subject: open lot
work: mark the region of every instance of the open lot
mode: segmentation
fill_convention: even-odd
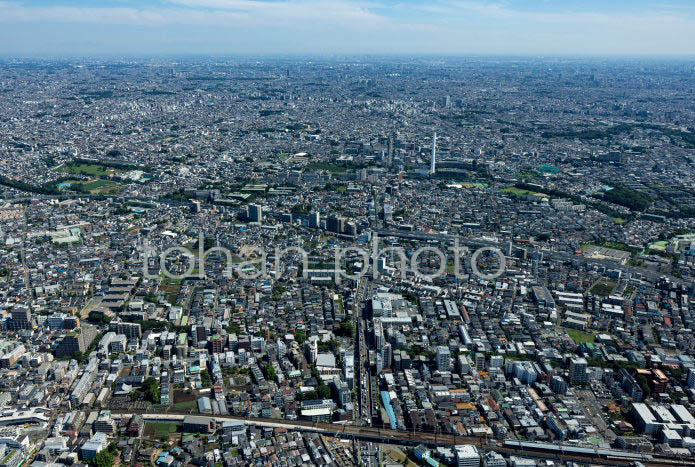
[[[576,344],[586,343],[594,343],[594,335],[590,333],[584,332],[576,329],[566,328],[564,329],[570,337],[574,340]]]
[[[66,173],[75,174],[98,177],[103,175],[116,174],[120,173],[120,171],[116,169],[107,167],[101,164],[94,163],[92,164],[71,162],[60,167],[61,171]]]
[[[160,422],[146,422],[144,430],[144,437],[152,439],[157,439],[168,438],[172,434],[177,432],[179,425],[174,423]]]
[[[501,192],[519,195],[528,195],[540,197],[547,197],[547,195],[542,193],[534,192],[528,190],[516,188],[517,187],[508,187],[500,190]]]

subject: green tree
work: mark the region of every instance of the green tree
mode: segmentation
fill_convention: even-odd
[[[332,392],[330,388],[326,385],[322,384],[318,386],[317,390],[317,394],[318,398],[323,399],[327,399],[331,398],[332,394]]]
[[[265,364],[262,369],[264,375],[266,379],[270,380],[274,380],[276,377],[276,372],[272,365],[268,364]]]
[[[160,403],[160,389],[159,384],[156,378],[151,377],[146,379],[143,383],[142,390],[145,396],[146,400],[156,404]]]
[[[338,346],[338,342],[334,339],[332,339],[327,342],[319,342],[318,344],[318,348],[319,352],[326,352],[330,351],[334,352],[336,351]]]
[[[209,373],[207,369],[205,369],[201,371],[200,375],[201,379],[201,383],[204,388],[210,387],[212,384],[211,378]]]
[[[98,453],[94,459],[89,463],[94,467],[113,467],[114,463],[114,458],[113,454],[109,449],[105,449]]]
[[[295,339],[299,345],[302,345],[307,339],[307,333],[302,330],[296,330],[294,334]]]
[[[354,323],[350,320],[344,320],[336,331],[336,335],[354,338],[355,329],[354,328]]]
[[[648,398],[651,394],[651,392],[648,380],[645,375],[639,374],[635,378],[639,385],[642,390],[644,399]]]

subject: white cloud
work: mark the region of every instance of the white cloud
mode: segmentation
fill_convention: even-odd
[[[116,49],[122,41],[142,38],[141,43],[154,51],[186,38],[180,45],[202,53],[212,50],[280,52],[393,53],[532,53],[551,54],[574,53],[599,54],[631,53],[656,54],[695,54],[695,20],[686,13],[678,15],[672,10],[626,12],[619,16],[602,11],[563,11],[559,9],[539,11],[518,11],[504,3],[475,0],[422,0],[414,4],[384,0],[173,0],[145,7],[135,7],[136,2],[123,2],[123,6],[69,6],[60,4],[32,6],[28,3],[0,0],[0,52],[12,52],[11,46],[2,43],[4,38],[19,46],[43,40],[56,47],[81,37],[81,30],[103,26],[104,36],[99,38],[84,33],[85,39]],[[42,28],[64,26],[59,36],[41,35]],[[26,37],[3,33],[3,27],[22,31],[21,24],[26,25]]]
[[[348,1],[336,0],[313,0],[268,2],[248,0],[171,0],[170,6],[141,8],[129,7],[85,7],[57,5],[32,7],[16,2],[0,2],[0,22],[6,23],[19,21],[89,23],[155,25],[170,24],[207,24],[218,25],[246,21],[259,22],[297,19],[330,22],[384,22],[385,18],[370,12],[367,8]]]
[[[146,25],[179,24],[196,24],[216,22],[227,20],[240,19],[242,15],[232,12],[212,13],[198,10],[188,9],[166,8],[150,9],[127,7],[84,7],[57,5],[51,6],[29,7],[15,2],[0,2],[0,22],[4,23],[25,22],[104,24],[123,24]]]

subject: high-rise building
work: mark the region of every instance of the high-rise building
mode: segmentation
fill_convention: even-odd
[[[172,346],[170,345],[166,345],[163,347],[162,354],[162,359],[167,361],[172,359]]]
[[[304,343],[304,347],[305,355],[309,363],[315,363],[318,357],[318,339],[313,335],[309,340]]]
[[[445,346],[438,346],[436,350],[436,363],[438,371],[451,371],[452,364],[451,355],[449,348]]]
[[[472,445],[456,445],[455,449],[457,465],[459,467],[479,467],[481,462],[480,455],[476,446]]]
[[[355,369],[354,356],[355,355],[347,354],[343,358],[343,375],[344,379],[350,388],[352,389],[354,384]]]
[[[72,357],[76,352],[80,352],[84,353],[89,347],[98,334],[98,331],[95,326],[87,325],[83,325],[83,326],[72,331],[64,337],[57,347],[55,353],[56,357]]]
[[[262,206],[255,204],[249,204],[247,209],[247,215],[248,219],[252,222],[263,222],[263,211]]]
[[[436,171],[436,143],[437,137],[436,132],[433,134],[432,147],[431,161],[430,168],[430,175],[434,175]]]
[[[374,333],[375,345],[378,352],[380,352],[383,347],[385,343],[384,336],[384,331],[382,322],[379,318],[379,320],[374,320]]]
[[[31,312],[29,308],[25,306],[17,305],[12,309],[11,313],[11,317],[8,323],[8,330],[16,330],[31,329],[33,325]]]
[[[499,369],[504,367],[504,357],[500,355],[494,355],[490,357],[490,359],[488,367],[490,369]],[[483,356],[484,358],[484,353]]]
[[[309,215],[309,227],[312,228],[319,228],[320,224],[320,216],[319,212],[311,212]]]
[[[80,405],[91,388],[97,374],[98,368],[98,358],[92,358],[85,368],[81,377],[77,384],[73,386],[72,392],[70,396],[70,400],[73,405]]]
[[[382,355],[382,359],[383,367],[386,368],[390,368],[392,363],[392,349],[391,344],[387,343],[383,346],[381,353]]]
[[[195,343],[196,344],[203,341],[207,340],[207,333],[205,327],[201,325],[193,325],[191,329],[192,335],[192,337]]]
[[[224,340],[222,336],[220,335],[214,335],[211,339],[211,349],[212,353],[222,353],[224,350]]]
[[[588,376],[587,371],[588,363],[586,359],[581,357],[573,357],[570,361],[569,372],[570,384],[584,384],[588,383]]]
[[[514,376],[518,378],[521,383],[526,384],[532,384],[536,381],[538,377],[538,373],[534,367],[533,363],[526,361],[517,361],[513,363],[513,370]]]
[[[559,375],[552,376],[551,385],[551,389],[555,394],[559,394],[564,395],[567,391],[567,384],[565,380]]]
[[[141,327],[139,323],[134,323],[119,321],[112,321],[110,324],[110,330],[115,332],[118,334],[122,334],[129,338],[141,338],[142,334]]]
[[[349,221],[345,223],[344,229],[342,233],[346,235],[353,236],[353,237],[357,235],[357,227],[356,223],[352,221]]]
[[[377,271],[382,274],[386,272],[387,267],[386,258],[382,256],[378,258],[377,265]]]
[[[338,396],[338,402],[341,407],[345,407],[350,403],[352,399],[351,394],[352,392],[349,386],[336,375],[333,379],[333,385],[335,389]]]
[[[249,356],[245,349],[239,349],[238,352],[238,361],[239,365],[243,367],[247,365]]]
[[[97,418],[94,422],[93,427],[94,431],[109,434],[113,434],[115,429],[115,424],[110,411],[106,410],[102,410]]]
[[[65,328],[65,319],[69,316],[64,313],[59,313],[55,312],[47,318],[46,323],[52,330],[61,330]]]
[[[282,360],[287,354],[287,346],[281,339],[277,339],[276,343],[277,347],[277,351],[278,359]]]
[[[393,205],[386,203],[384,203],[382,207],[383,211],[383,217],[384,221],[388,222],[392,221],[393,217]]]
[[[641,386],[626,368],[621,368],[618,374],[618,379],[622,379],[621,385],[622,389],[631,397],[633,403],[642,401],[644,396]]]
[[[346,220],[344,217],[336,216],[329,216],[327,221],[327,225],[326,227],[328,231],[342,234],[345,230],[345,224]]]
[[[475,366],[476,370],[481,371],[485,369],[485,354],[481,352],[476,352],[474,358]]]
[[[695,369],[691,367],[688,371],[687,378],[687,384],[690,389],[695,388]]]

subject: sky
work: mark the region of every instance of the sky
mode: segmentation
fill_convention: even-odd
[[[176,55],[358,54],[525,55],[625,55],[670,56],[695,55],[695,0],[297,0],[0,0],[0,55],[18,57],[37,56]]]

